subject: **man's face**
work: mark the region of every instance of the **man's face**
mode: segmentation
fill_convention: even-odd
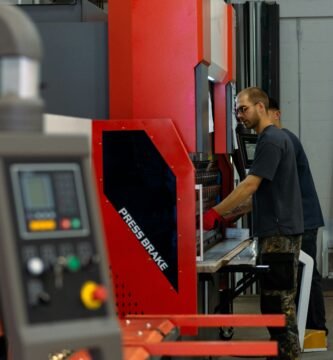
[[[256,108],[256,104],[251,103],[248,99],[248,95],[244,95],[236,98],[236,115],[239,120],[243,123],[245,127],[249,129],[253,129],[257,127],[259,123],[260,120],[258,112]]]

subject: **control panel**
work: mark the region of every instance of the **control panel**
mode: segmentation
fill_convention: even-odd
[[[66,350],[66,354],[74,354],[81,349],[87,350],[93,360],[107,360],[112,352],[117,360],[122,357],[120,332],[115,312],[101,220],[94,187],[87,139],[80,136],[55,136],[40,134],[9,134],[0,132],[0,230],[1,234],[0,251],[0,277],[2,310],[6,332],[12,343],[13,360],[47,359]]]
[[[93,317],[106,314],[104,304],[107,299],[107,293],[100,276],[99,269],[99,259],[93,239],[94,235],[89,222],[89,213],[80,163],[78,158],[75,162],[30,162],[26,163],[12,162],[7,163],[9,185],[13,196],[13,217],[16,221],[16,245],[20,259],[22,282],[25,293],[25,302],[29,322],[36,323]]]

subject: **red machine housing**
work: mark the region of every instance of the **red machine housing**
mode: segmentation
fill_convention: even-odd
[[[211,44],[211,12],[212,0],[171,0],[165,1],[147,0],[143,1],[131,0],[109,0],[109,75],[110,119],[129,118],[170,118],[174,122],[188,153],[196,152],[195,99],[195,67],[201,63],[211,64],[211,46],[218,48],[220,52],[226,54],[226,68],[220,70],[219,77],[214,80],[215,104],[214,102],[215,153],[220,154],[226,153],[226,129],[225,84],[233,79],[233,12],[232,5],[226,5],[225,18],[221,19],[224,25],[226,35],[224,44]]]
[[[196,270],[195,257],[196,253],[195,232],[195,209],[194,176],[193,166],[181,141],[172,121],[167,119],[153,119],[141,120],[132,119],[128,120],[95,121],[93,125],[93,149],[95,169],[98,182],[98,187],[107,240],[118,314],[122,317],[128,314],[185,313],[196,313]],[[177,270],[175,282],[170,282],[142,242],[143,238],[139,239],[132,230],[135,226],[128,225],[119,212],[105,194],[105,174],[103,174],[103,157],[107,156],[103,142],[103,135],[114,131],[116,136],[124,132],[134,132],[144,131],[163,158],[170,170],[176,176],[177,212],[176,226],[177,230],[177,246],[178,262],[175,266]],[[126,194],[120,197],[118,209],[126,208]],[[147,224],[139,221],[133,216],[140,229],[146,233]],[[148,239],[159,250],[159,239],[153,238],[155,233]],[[112,156],[121,157],[125,154],[117,153]],[[154,216],[153,208],[148,215]],[[127,191],[120,186],[118,191]],[[156,208],[160,199],[156,197]],[[147,158],[151,156],[150,152],[146,154]],[[137,206],[144,208],[144,203]],[[138,178],[133,182],[141,182]],[[144,186],[141,191],[145,190]]]
[[[225,85],[232,77],[232,7],[228,4],[225,19],[221,19],[228,31],[226,44],[211,44],[211,0],[171,0],[167,1],[145,0],[109,0],[109,40],[110,120],[93,122],[93,156],[105,229],[118,312],[121,317],[128,314],[155,313],[193,314],[197,312],[197,277],[195,261],[196,250],[195,197],[195,171],[188,154],[197,151],[196,138],[196,92],[195,69],[199,64],[209,65],[211,61],[211,46],[218,46],[221,52],[228,51],[227,67],[220,70],[220,77],[215,80],[214,89],[215,153],[223,154],[226,150],[226,136]],[[176,184],[176,215],[177,253],[175,271],[169,280],[152,259],[120,214],[120,200],[115,193],[117,204],[113,203],[105,193],[106,156],[112,162],[113,158],[104,147],[106,136],[111,133],[113,139],[122,146],[123,133],[136,137],[141,130],[157,151],[154,157],[161,157],[174,177]],[[113,156],[121,158],[122,152],[114,150]],[[230,167],[226,166],[225,178],[230,177]],[[151,208],[145,212],[154,216]],[[131,194],[135,193],[131,184]]]

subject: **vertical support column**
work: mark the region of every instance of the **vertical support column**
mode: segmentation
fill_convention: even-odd
[[[133,59],[132,38],[132,0],[110,0],[108,4],[108,29],[109,35],[108,39],[109,55],[109,110],[110,118],[131,118],[133,115],[133,68],[132,63]]]

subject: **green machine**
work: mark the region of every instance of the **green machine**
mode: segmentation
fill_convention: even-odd
[[[48,136],[42,133],[42,102],[38,97],[38,76],[41,53],[39,37],[34,26],[16,7],[1,5],[0,10],[0,232],[0,289],[2,317],[7,338],[15,360],[37,360],[56,358],[54,354],[63,354],[61,359],[67,359],[78,350],[85,349],[88,358],[95,360],[122,359],[120,332],[114,308],[107,264],[105,256],[103,233],[92,180],[88,142],[86,138],[78,136]]]

